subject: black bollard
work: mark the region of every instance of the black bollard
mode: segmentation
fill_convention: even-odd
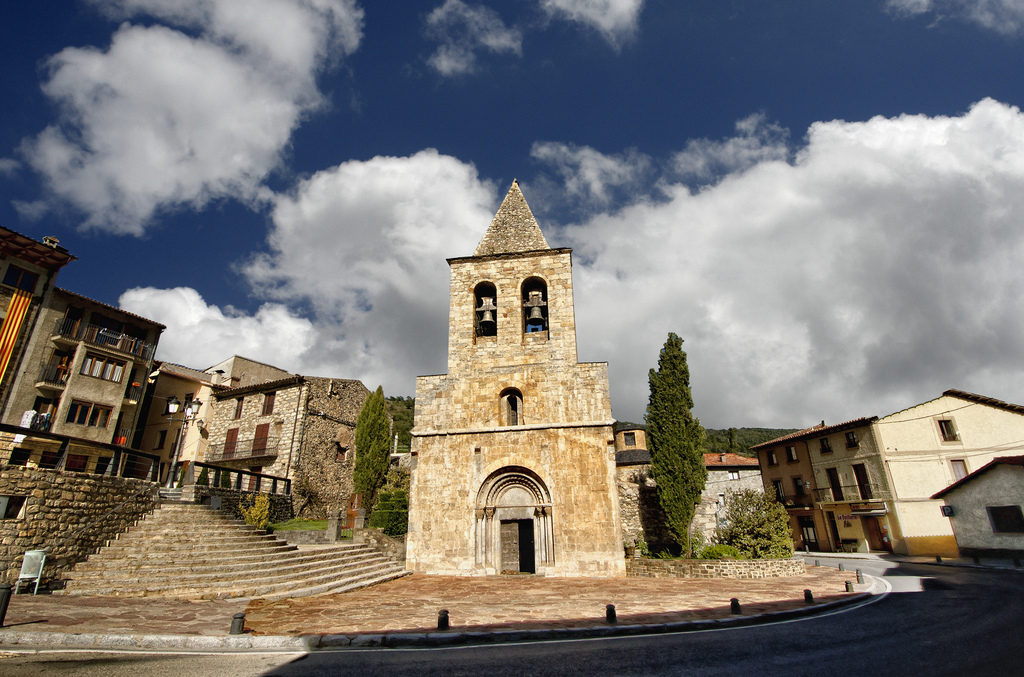
[[[973,559],[973,563],[976,565],[980,564],[980,557],[976,556],[975,556],[971,559]]]
[[[936,555],[935,558],[936,563],[942,563],[942,557],[938,555]]]
[[[804,599],[805,603],[810,604],[808,605],[814,604],[814,598],[811,589],[804,589]]]
[[[443,609],[438,612],[437,630],[442,631],[448,631],[450,626],[449,621],[449,612],[447,609]]]
[[[12,586],[11,584],[0,585],[0,627],[4,627],[5,618],[8,608],[11,596]]]
[[[232,621],[229,634],[234,635],[244,634],[243,633],[245,614],[241,612],[234,614]]]
[[[857,583],[859,584],[863,584],[864,582],[862,571],[859,569],[856,570]]]
[[[814,566],[817,567],[821,566],[820,565],[820,560],[817,560],[817,558],[814,562]]]
[[[838,568],[839,571],[845,571],[845,567],[843,563],[839,563]]]
[[[845,581],[846,591],[847,592],[854,592],[854,587],[852,581]]]
[[[740,604],[738,598],[733,598],[730,600],[731,608],[731,613],[738,615],[742,613]]]
[[[1016,567],[1021,567],[1020,558],[1016,557],[1014,558],[1013,559],[1013,566]]]
[[[606,607],[606,621],[610,624],[616,624],[617,620],[615,605],[609,603]]]

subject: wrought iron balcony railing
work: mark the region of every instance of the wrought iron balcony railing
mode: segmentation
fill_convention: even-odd
[[[208,461],[224,461],[238,459],[244,459],[260,457],[270,457],[277,456],[278,439],[268,439],[259,438],[247,440],[238,440],[232,445],[227,445],[223,443],[211,444],[208,453]]]
[[[879,501],[888,500],[892,497],[888,491],[869,484],[861,484],[859,485],[845,485],[825,488],[815,490],[815,500],[821,503],[856,502],[872,500]]]
[[[65,319],[56,320],[54,335],[76,341],[83,341],[102,347],[133,355],[147,361],[151,359],[155,350],[155,345],[133,336],[95,325],[83,323],[79,320]]]
[[[47,364],[42,369],[38,381],[54,388],[62,388],[66,385],[68,378],[68,369],[66,365]]]

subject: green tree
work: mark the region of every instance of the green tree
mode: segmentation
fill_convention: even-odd
[[[689,372],[681,338],[671,332],[659,355],[658,370],[651,369],[649,373],[650,397],[645,417],[648,449],[651,455],[652,474],[657,484],[659,501],[665,513],[667,526],[684,550],[689,550],[689,527],[708,476],[703,455],[704,432],[699,421],[692,414],[693,401],[689,383]]]
[[[727,499],[724,521],[725,526],[720,530],[719,539],[722,543],[733,546],[750,558],[782,558],[791,557],[794,552],[788,512],[771,492],[751,489],[732,492]]]
[[[388,469],[390,446],[390,422],[387,415],[382,387],[378,387],[376,391],[368,396],[357,419],[355,435],[356,456],[353,477],[355,492],[362,494],[364,507],[368,513],[372,511],[377,492],[383,483]]]

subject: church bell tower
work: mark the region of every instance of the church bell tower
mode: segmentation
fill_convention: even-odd
[[[417,378],[407,563],[411,570],[436,574],[487,575],[519,573],[571,576],[624,576],[624,563],[618,507],[607,363],[577,363],[570,248],[550,248],[517,183],[513,184],[473,256],[448,259],[451,270],[448,359],[448,374]]]

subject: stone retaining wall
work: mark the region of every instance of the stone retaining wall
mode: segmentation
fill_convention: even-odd
[[[663,577],[694,578],[726,578],[745,579],[768,578],[799,575],[806,573],[806,564],[802,558],[796,557],[788,559],[735,560],[671,560],[649,559],[627,559],[626,564],[627,576],[656,578]]]
[[[146,514],[153,511],[156,503],[157,486],[148,481],[6,465],[0,472],[0,496],[27,497],[18,517],[0,520],[0,579],[13,584],[19,576],[24,551],[48,549],[40,588],[61,588],[60,578],[77,563],[82,561],[135,524]],[[143,492],[105,516],[107,512],[140,490]],[[84,531],[65,542],[60,542],[85,526]]]
[[[373,546],[398,563],[404,563],[406,560],[406,537],[398,539],[387,536],[382,530],[372,528],[356,529],[352,540],[356,543],[365,543]]]
[[[246,505],[250,505],[254,498],[259,492],[240,491],[203,485],[194,485],[194,501],[206,505],[210,504],[210,497],[215,496],[221,498],[221,511],[243,521],[245,517],[240,507],[244,500]],[[293,518],[292,501],[291,496],[278,494],[263,494],[268,496],[270,500],[269,513],[269,522],[274,523],[287,521]]]
[[[290,544],[299,545],[326,545],[336,542],[330,540],[326,529],[318,530],[290,530],[274,531],[273,535],[278,538],[285,541]]]

